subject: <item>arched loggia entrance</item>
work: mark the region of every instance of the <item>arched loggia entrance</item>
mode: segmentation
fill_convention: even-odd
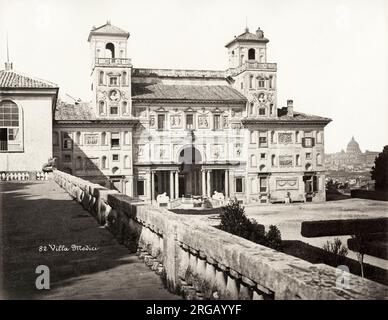
[[[192,196],[198,196],[202,195],[202,175],[201,171],[202,163],[202,157],[199,151],[193,146],[188,146],[180,151],[178,162],[180,167],[179,170],[179,197],[184,196],[188,197]]]

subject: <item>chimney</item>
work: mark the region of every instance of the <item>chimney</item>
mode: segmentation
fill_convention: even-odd
[[[12,70],[13,66],[12,62],[5,62],[5,71],[11,71]]]
[[[292,118],[293,114],[293,100],[287,100],[287,116],[291,116]]]

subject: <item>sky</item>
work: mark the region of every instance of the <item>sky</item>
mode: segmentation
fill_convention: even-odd
[[[90,65],[88,35],[92,27],[105,24],[108,19],[112,24],[130,32],[129,45],[129,55],[135,68],[169,68],[226,70],[228,62],[225,44],[235,36],[243,33],[246,23],[253,33],[259,26],[270,41],[268,45],[268,62],[276,62],[278,66],[278,107],[286,106],[286,99],[294,99],[294,110],[327,117],[334,119],[325,129],[325,152],[335,152],[345,149],[352,136],[358,141],[362,150],[380,151],[388,141],[388,1],[384,0],[219,0],[136,0],[0,0],[0,70],[6,60],[6,38],[8,33],[10,58],[15,70],[54,82],[60,86],[60,95],[67,93],[76,98],[88,99],[90,94]]]

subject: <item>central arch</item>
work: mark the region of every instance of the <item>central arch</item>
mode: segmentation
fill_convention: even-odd
[[[184,146],[179,152],[178,157],[178,162],[180,167],[179,174],[179,197],[183,196],[187,197],[194,196],[202,196],[202,175],[201,171],[202,167],[202,156],[199,150],[192,145]]]

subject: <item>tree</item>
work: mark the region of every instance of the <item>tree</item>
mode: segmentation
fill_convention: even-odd
[[[332,242],[328,240],[323,246],[323,250],[324,250],[331,253],[335,255],[335,262],[336,266],[337,266],[343,263],[344,259],[347,255],[348,254],[348,250],[342,243],[341,239],[339,238],[335,238]]]
[[[381,153],[377,156],[375,160],[374,165],[371,170],[371,177],[375,182],[375,188],[376,190],[387,191],[388,189],[388,145],[386,145]]]

